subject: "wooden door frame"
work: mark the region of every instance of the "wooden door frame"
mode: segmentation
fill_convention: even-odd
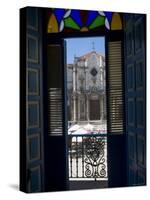
[[[53,40],[58,40],[62,39],[62,40],[70,38],[79,38],[96,37],[104,37],[105,39],[105,48],[106,66],[106,100],[106,110],[107,114],[109,114],[108,109],[108,92],[107,85],[108,79],[107,72],[108,64],[107,60],[108,60],[107,56],[108,52],[108,48],[107,45],[108,39],[110,36],[111,35],[114,39],[118,39],[116,38],[121,35],[122,39],[122,43],[123,41],[123,30],[112,31],[96,32],[98,33],[90,32],[84,32],[74,33],[62,33],[64,32],[56,33],[47,33],[47,23],[45,23],[44,30],[45,30],[44,37],[44,49],[46,49],[46,46],[49,41],[55,39]],[[122,139],[120,141],[125,142],[125,130],[121,137]],[[110,187],[113,187],[112,183],[110,183]],[[43,21],[47,22],[46,19],[47,19],[45,15],[45,20]],[[125,185],[125,181],[123,181],[123,186]],[[46,52],[44,52],[43,55],[46,55]],[[122,162],[122,167],[124,163],[125,162]],[[110,136],[108,140],[109,142],[110,140]],[[123,83],[123,87],[124,89],[124,85]],[[121,145],[124,146],[125,149],[125,145]],[[123,178],[125,179],[125,175]],[[110,130],[108,129],[107,129],[108,131]],[[122,168],[123,170],[125,169],[123,168]],[[123,52],[123,47],[122,50]],[[125,120],[125,115],[124,118]],[[125,172],[124,174],[126,174]],[[65,92],[66,94],[66,91]],[[125,112],[125,109],[124,110]],[[109,134],[108,135],[109,137]]]
[[[108,51],[107,48],[108,48],[107,45],[107,39],[110,35],[110,33],[100,33],[102,34],[96,33],[77,33],[79,34],[75,33],[76,34],[72,33],[68,34],[60,33],[61,34],[58,33],[54,34],[47,34],[47,41],[54,40],[51,38],[55,38],[55,40],[60,39],[60,38],[64,40],[64,39],[69,38],[79,38],[83,37],[81,38],[92,37],[105,37],[105,49],[106,53]],[[121,136],[121,137],[118,142],[125,143],[125,131]],[[113,35],[116,35],[116,37],[121,34],[122,34],[123,31],[113,31]],[[108,91],[105,92],[107,93],[106,100],[107,102],[109,97],[108,96]],[[119,186],[125,186],[125,182],[124,180],[122,185]],[[111,180],[110,187],[113,187],[112,181]],[[112,138],[111,140],[108,133],[108,139],[109,137],[108,141],[112,140]],[[124,171],[123,165],[124,165],[125,167],[124,162],[121,163],[124,163],[121,166]],[[108,103],[107,105],[107,108],[106,109],[108,114]],[[105,55],[106,57],[106,61],[107,59],[107,53]],[[107,63],[106,65],[106,72],[107,70]],[[106,84],[108,80],[106,77]],[[115,138],[120,136],[117,135]],[[114,140],[113,138],[113,143],[116,139]],[[123,178],[125,179],[125,174]],[[125,145],[121,146],[123,147],[124,146],[125,148]],[[113,180],[114,182],[114,177]],[[67,185],[69,185],[68,183]],[[117,184],[116,186],[118,186]],[[124,110],[125,112],[125,109]],[[125,113],[124,114],[125,116]],[[109,132],[109,129],[108,130]],[[123,149],[122,150],[123,152]],[[111,164],[112,166],[112,163]]]

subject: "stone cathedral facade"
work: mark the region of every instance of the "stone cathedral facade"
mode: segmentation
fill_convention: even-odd
[[[102,121],[106,119],[106,82],[105,59],[106,58],[98,53],[93,49],[92,51],[82,56],[78,57],[74,56],[74,60],[73,64],[68,64],[67,67],[67,81],[68,97],[67,101],[68,107],[68,120],[72,122],[89,121],[87,122],[97,121],[101,120]]]

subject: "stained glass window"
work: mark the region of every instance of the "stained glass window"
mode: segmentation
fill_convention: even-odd
[[[98,11],[77,10],[66,9],[50,9],[48,15],[48,30],[47,28],[48,33],[67,32],[84,32],[89,31],[108,30],[121,30],[122,28],[122,21],[119,13],[106,12]]]

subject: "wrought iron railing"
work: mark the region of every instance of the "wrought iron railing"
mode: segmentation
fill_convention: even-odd
[[[107,134],[88,134],[76,135],[70,134],[72,135],[68,135],[68,143],[69,169],[69,179],[72,180],[96,180],[107,180]]]

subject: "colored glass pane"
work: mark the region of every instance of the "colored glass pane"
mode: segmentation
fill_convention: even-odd
[[[87,32],[88,30],[88,28],[86,27],[82,27],[80,31],[83,32]]]
[[[75,10],[63,9],[57,9],[53,8],[55,9],[51,9],[51,14],[48,23],[48,33],[53,33],[71,30],[84,31],[88,31],[92,30],[95,31],[99,30],[96,28],[102,27],[107,30],[121,30],[122,28],[122,21],[119,13],[106,12],[96,11]]]
[[[104,12],[106,17],[111,24],[112,16],[112,12]]]
[[[80,30],[80,28],[74,20],[70,17],[66,18],[64,20],[65,27],[71,28],[74,29]]]
[[[48,25],[48,33],[50,33],[55,32],[53,33],[58,32],[58,24],[56,18],[54,14],[52,14],[49,20]]]
[[[54,9],[54,13],[58,23],[59,25],[61,21],[62,20],[65,13],[65,9]]]
[[[89,11],[88,13],[87,26],[89,26],[98,15],[98,12],[96,11]]]
[[[70,15],[73,20],[81,27],[83,26],[83,24],[80,17],[80,11],[78,10],[72,10],[71,13],[71,15]]]
[[[114,13],[112,17],[111,28],[111,30],[121,30],[122,28],[122,23],[120,15],[118,13]]]
[[[100,16],[96,17],[96,18],[93,23],[89,26],[89,29],[93,29],[103,25],[105,25],[105,17],[101,16]]]

